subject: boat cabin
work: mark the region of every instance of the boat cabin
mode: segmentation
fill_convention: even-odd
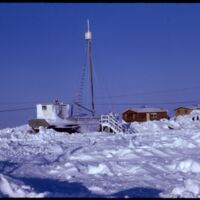
[[[64,104],[62,103],[57,100],[52,104],[38,104],[36,105],[37,111],[37,119],[54,119],[59,118],[64,119],[70,117],[72,114],[72,109],[70,105],[68,104]]]

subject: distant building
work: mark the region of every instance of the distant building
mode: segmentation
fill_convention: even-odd
[[[196,110],[200,110],[200,106],[189,106],[185,107],[179,107],[175,109],[175,115],[177,116],[181,115],[185,115],[189,114],[193,111]]]
[[[159,120],[163,118],[168,118],[167,110],[166,110],[159,108],[136,108],[132,109],[129,109],[122,113],[122,117],[124,121],[130,123],[135,121],[138,122],[143,122],[151,120]]]

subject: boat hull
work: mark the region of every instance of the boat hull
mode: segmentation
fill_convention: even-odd
[[[29,125],[36,133],[39,132],[39,128],[42,127],[49,129],[54,129],[55,131],[62,132],[69,132],[67,133],[79,132],[77,131],[81,128],[77,125],[71,124],[67,125],[60,127],[62,126],[57,126],[54,124],[49,123],[47,120],[43,119],[31,119],[33,120],[29,120],[28,123]]]
[[[70,120],[63,120],[62,123],[58,123],[43,119],[32,119],[28,121],[29,126],[36,132],[39,132],[39,128],[42,127],[49,129],[54,129],[55,131],[62,132],[75,133],[75,132],[79,133],[92,132],[96,132],[101,130],[100,127],[99,119],[98,117],[94,118],[88,117],[72,117],[74,118],[70,118]]]

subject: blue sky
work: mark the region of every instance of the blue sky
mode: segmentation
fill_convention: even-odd
[[[197,104],[200,100],[199,94],[200,86],[199,79],[200,67],[200,4],[152,3],[82,3],[0,3],[0,64],[1,80],[0,89],[1,93],[0,110],[35,106],[35,103],[52,102],[56,97],[67,103],[73,102],[80,85],[80,79],[85,60],[85,45],[84,34],[86,30],[86,19],[90,18],[91,29],[93,36],[92,42],[95,90],[95,100],[97,113],[112,111],[120,112],[129,107],[148,105],[154,107],[163,107],[172,111],[175,106]],[[35,117],[35,110],[4,113],[0,113],[0,127],[14,126],[26,123],[28,119]],[[90,95],[85,87],[85,103],[89,103]]]

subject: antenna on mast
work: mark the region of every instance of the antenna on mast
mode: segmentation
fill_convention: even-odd
[[[90,28],[89,19],[87,19],[87,22],[88,32],[90,32]]]
[[[86,41],[89,40],[93,39],[92,38],[92,33],[90,31],[90,26],[89,19],[87,19],[87,32],[85,33],[85,37]]]
[[[87,48],[87,58],[89,63],[90,69],[90,82],[91,90],[92,106],[92,114],[94,117],[95,112],[94,103],[94,95],[93,80],[93,75],[92,60],[92,50],[91,45],[92,33],[90,31],[90,26],[89,19],[87,19],[87,32],[85,33],[85,37]]]

